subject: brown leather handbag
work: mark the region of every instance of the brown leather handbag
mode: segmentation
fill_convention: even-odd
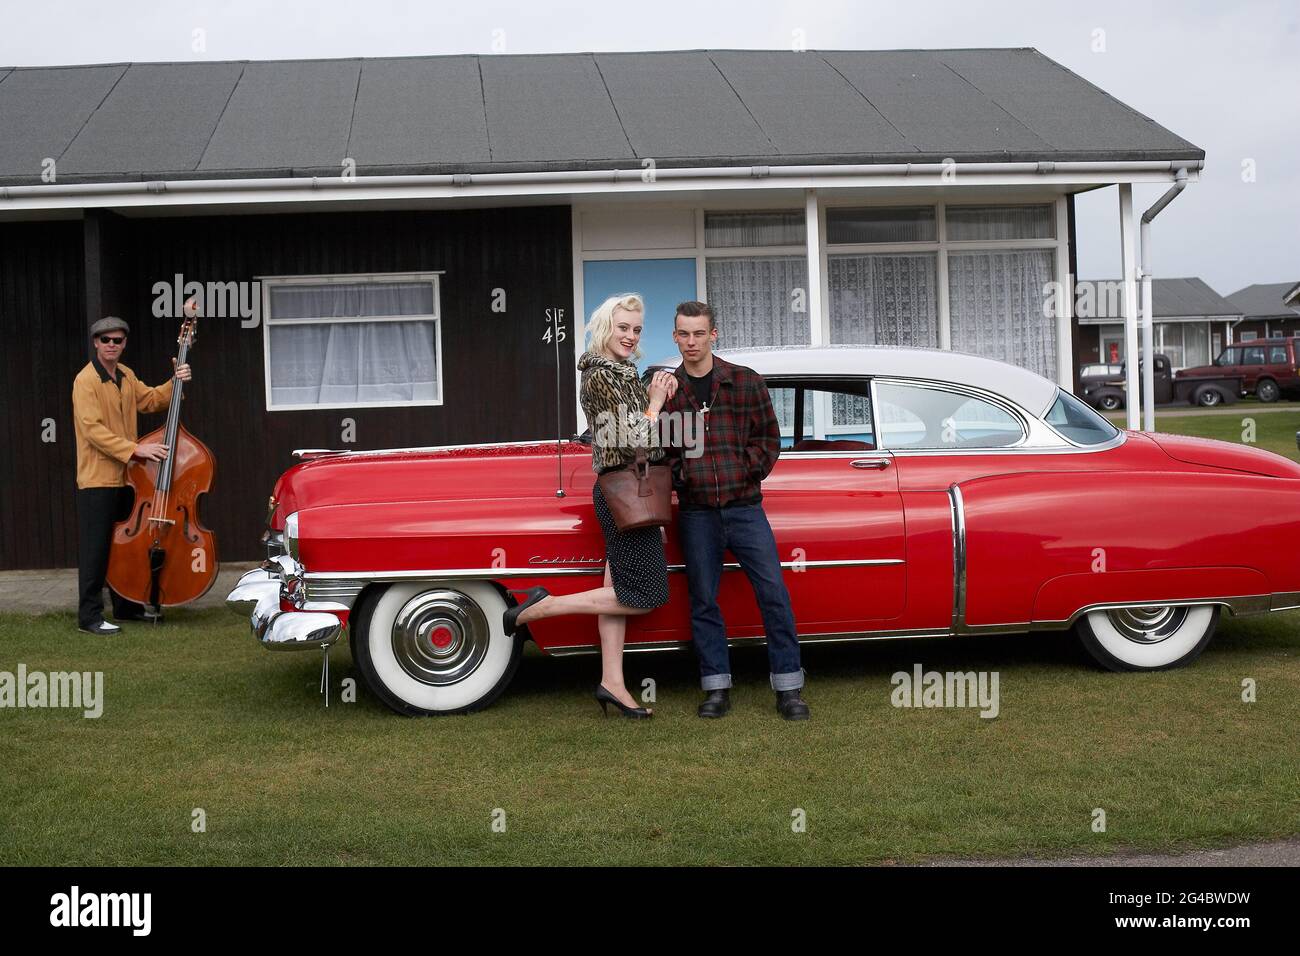
[[[629,531],[641,528],[668,526],[671,522],[671,467],[663,464],[650,464],[645,449],[637,449],[636,461],[630,466],[599,475],[597,481],[619,531]]]

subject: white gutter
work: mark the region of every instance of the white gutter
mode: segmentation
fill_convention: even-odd
[[[1187,184],[1187,174],[1183,168],[1176,171],[1174,184],[1141,216],[1140,234],[1142,298],[1142,346],[1143,427],[1143,431],[1155,432],[1153,313],[1151,259],[1151,238],[1150,223],[1160,212],[1180,194]]]
[[[874,164],[579,170],[539,172],[344,177],[340,176],[31,185],[0,187],[0,211],[115,206],[142,206],[473,197],[591,193],[676,191],[690,189],[802,189],[831,186],[880,185],[940,186],[963,185],[1021,185],[1027,183],[1111,184],[1117,181],[1166,182],[1175,174],[1202,169],[1203,161],[1132,161],[1099,163],[1065,162]]]

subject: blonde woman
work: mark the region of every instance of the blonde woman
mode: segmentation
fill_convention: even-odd
[[[665,402],[675,393],[677,381],[670,372],[657,372],[647,388],[641,381],[634,362],[641,354],[639,347],[645,310],[642,298],[633,292],[609,297],[593,313],[587,330],[588,347],[577,364],[581,372],[580,403],[592,431],[592,461],[597,475],[631,465],[641,447],[651,462],[660,461],[665,453],[658,445],[656,419]],[[505,632],[512,635],[517,625],[565,614],[597,614],[601,645],[602,679],[594,695],[604,712],[611,703],[628,718],[649,718],[654,711],[640,706],[625,686],[622,663],[627,616],[645,614],[669,600],[663,530],[655,527],[619,532],[597,482],[593,487],[593,503],[606,543],[606,563],[603,587],[576,594],[551,595],[541,586],[529,590],[524,601],[505,612]]]

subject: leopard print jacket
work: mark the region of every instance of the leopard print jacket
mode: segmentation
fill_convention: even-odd
[[[605,468],[629,464],[635,460],[637,448],[647,448],[649,461],[661,461],[665,454],[659,443],[657,423],[646,417],[644,413],[649,404],[649,396],[634,364],[628,360],[618,362],[587,350],[579,359],[578,367],[582,374],[579,395],[581,405],[592,434],[592,469],[598,473]]]

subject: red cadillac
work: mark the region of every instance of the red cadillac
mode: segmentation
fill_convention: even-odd
[[[1275,454],[1224,442],[1119,430],[1077,398],[1036,374],[1004,363],[942,350],[883,347],[741,350],[720,355],[764,374],[783,426],[783,452],[763,488],[802,642],[839,641],[1072,628],[1097,661],[1113,670],[1153,670],[1187,664],[1207,646],[1222,612],[1243,615],[1300,607],[1300,465]],[[268,521],[272,556],[231,591],[227,604],[250,618],[254,636],[269,649],[327,648],[346,630],[357,667],[374,694],[402,714],[442,714],[483,708],[507,688],[527,639],[552,656],[598,652],[595,617],[552,618],[504,636],[501,616],[516,591],[542,583],[553,593],[590,588],[603,574],[603,539],[592,508],[590,450],[582,441],[538,442],[348,453],[306,453],[275,484]],[[627,650],[674,650],[691,640],[686,585],[674,528],[668,530],[671,601],[628,622]],[[732,643],[763,642],[760,616],[744,576],[730,564],[719,595]]]

